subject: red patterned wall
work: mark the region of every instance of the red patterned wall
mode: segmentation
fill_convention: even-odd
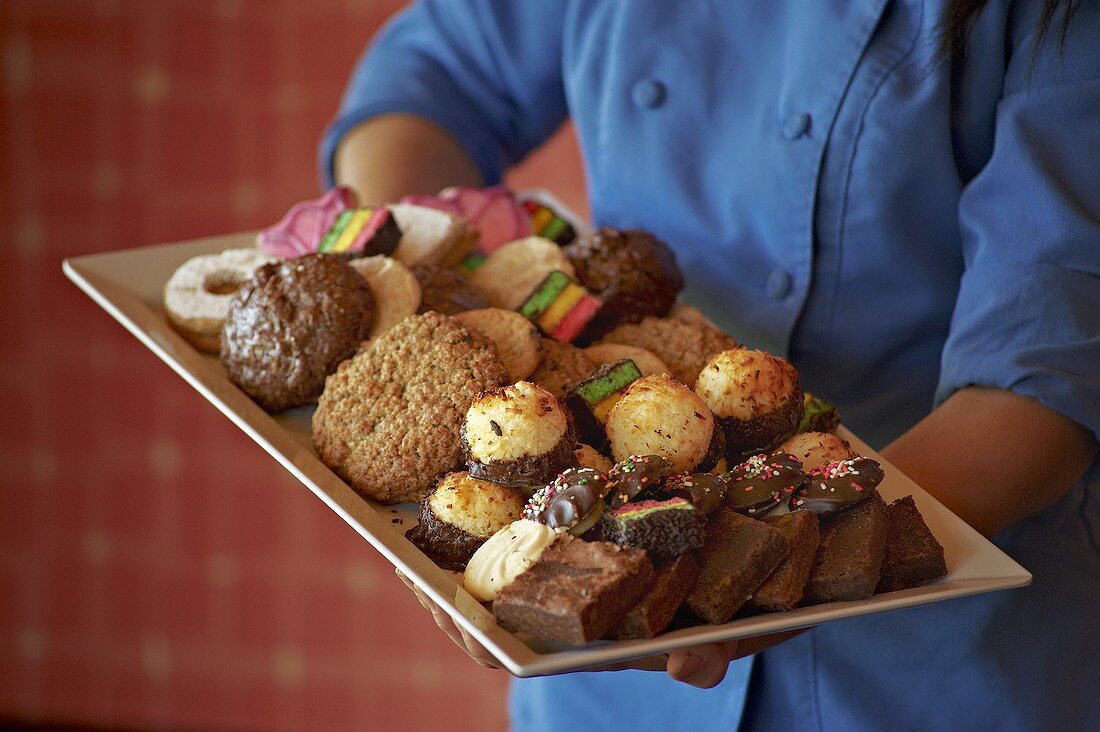
[[[378,0],[9,0],[0,4],[0,303],[0,717],[138,727],[264,729],[502,728],[506,677],[477,667],[449,644],[373,549],[61,276],[60,261],[68,256],[259,227],[277,219],[294,201],[317,194],[314,147],[365,40],[399,3]],[[514,174],[516,185],[544,184],[583,212],[584,190],[574,141],[567,130]]]

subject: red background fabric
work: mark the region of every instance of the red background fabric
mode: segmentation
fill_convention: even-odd
[[[0,4],[0,242],[0,350],[0,718],[144,727],[239,729],[495,729],[505,725],[506,677],[478,668],[450,644],[373,549],[62,276],[61,258],[260,227],[276,220],[292,203],[319,193],[314,161],[316,140],[336,107],[346,76],[369,36],[400,3],[378,0],[10,0]],[[584,188],[575,143],[567,128],[511,177],[513,185],[544,185],[584,213]]]

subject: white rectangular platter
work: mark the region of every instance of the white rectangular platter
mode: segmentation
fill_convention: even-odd
[[[64,274],[270,454],[495,655],[512,674],[523,677],[562,673],[669,652],[675,648],[811,626],[838,619],[922,605],[952,598],[1027,585],[1032,578],[1028,572],[842,427],[841,433],[857,451],[882,461],[887,475],[879,490],[887,502],[910,494],[946,553],[948,576],[926,586],[878,595],[859,601],[826,604],[740,619],[718,626],[704,626],[678,630],[647,640],[602,642],[581,648],[556,647],[520,638],[497,625],[491,612],[461,588],[461,575],[440,569],[403,535],[415,521],[415,505],[388,507],[362,498],[321,462],[313,448],[310,433],[311,408],[270,416],[229,381],[217,357],[197,351],[168,325],[161,304],[163,286],[177,267],[193,256],[253,245],[255,234],[239,234],[74,258],[63,262]]]

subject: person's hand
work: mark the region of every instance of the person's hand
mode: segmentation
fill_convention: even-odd
[[[772,634],[756,636],[718,643],[706,644],[673,650],[668,655],[667,671],[672,679],[697,687],[705,689],[714,687],[722,681],[732,661],[761,652],[802,633],[806,628]]]
[[[674,650],[668,654],[662,654],[591,668],[584,671],[609,671],[630,670],[667,671],[672,679],[701,688],[710,688],[721,682],[731,661],[763,651],[804,631],[796,630],[713,644],[707,644]],[[453,621],[451,617],[418,588],[400,570],[396,570],[397,577],[414,593],[421,605],[431,613],[438,627],[462,650],[479,665],[486,668],[498,669],[503,666],[490,652]]]

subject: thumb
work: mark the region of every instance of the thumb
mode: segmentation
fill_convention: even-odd
[[[728,642],[702,645],[671,651],[666,670],[673,679],[700,688],[712,688],[722,681],[727,671],[730,661],[738,657],[738,640]]]

